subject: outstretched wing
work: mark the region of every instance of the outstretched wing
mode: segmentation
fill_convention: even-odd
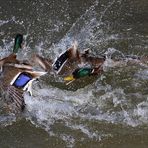
[[[24,97],[24,91],[15,87],[15,86],[10,85],[8,86],[6,87],[8,88],[2,88],[3,90],[3,94],[2,96],[6,105],[10,112],[17,113],[22,112],[25,106]]]

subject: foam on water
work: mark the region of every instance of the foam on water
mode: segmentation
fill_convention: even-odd
[[[114,89],[113,90],[111,86],[99,87],[95,88],[95,84],[93,85],[87,86],[83,89],[79,89],[75,92],[71,91],[63,90],[56,88],[49,87],[40,89],[34,90],[33,94],[34,94],[32,98],[26,94],[25,98],[26,106],[27,109],[30,113],[33,118],[35,117],[38,123],[42,125],[42,124],[49,130],[51,126],[52,125],[57,121],[60,119],[67,123],[69,126],[70,124],[72,129],[74,126],[72,122],[70,121],[74,118],[79,118],[82,120],[90,120],[108,121],[106,122],[125,124],[132,126],[136,126],[141,124],[141,118],[143,117],[137,118],[137,114],[139,114],[140,109],[140,105],[138,105],[138,108],[134,108],[136,107],[130,103],[124,91],[124,89]],[[76,125],[82,130],[82,132],[86,130],[82,129],[86,126],[84,125],[80,126]],[[102,94],[95,95],[100,91],[104,91],[105,92],[101,95]],[[145,118],[145,114],[141,114],[141,116],[144,115],[143,118]],[[145,122],[147,123],[148,121],[146,118]],[[148,111],[146,110],[142,110],[146,112]]]
[[[143,124],[147,124],[148,118],[148,97],[147,100],[142,102],[137,105],[137,109],[135,110],[135,114],[138,116],[141,123],[141,124],[145,123]]]
[[[0,47],[0,58],[2,58],[7,56],[12,52],[13,46],[12,48],[13,44],[13,41],[8,43],[7,40],[3,39],[3,42],[4,46],[2,47]],[[10,49],[11,49],[11,50],[10,51]]]
[[[146,69],[142,70],[142,69],[138,71],[137,72],[135,75],[136,76],[140,79],[147,80],[148,80],[148,70]]]
[[[49,86],[43,81],[39,88],[37,84],[34,84],[33,96],[32,97],[25,93],[26,110],[25,115],[32,123],[41,127],[48,132],[51,136],[55,136],[59,137],[66,142],[69,147],[71,147],[75,144],[76,138],[72,134],[64,133],[57,133],[51,128],[59,121],[64,124],[65,127],[73,131],[78,131],[89,139],[95,139],[100,142],[105,137],[111,137],[111,134],[101,132],[90,126],[94,122],[100,123],[99,122],[125,125],[134,127],[146,124],[148,123],[148,97],[146,92],[148,77],[147,67],[142,67],[136,66],[136,72],[132,69],[134,66],[129,69],[125,60],[123,63],[116,63],[110,58],[114,55],[118,57],[124,57],[124,54],[112,45],[105,47],[105,51],[99,48],[100,44],[106,45],[111,40],[121,40],[127,37],[121,36],[117,33],[105,34],[101,26],[104,26],[103,18],[116,1],[114,0],[108,3],[100,13],[98,13],[97,8],[99,4],[97,0],[80,18],[79,17],[62,39],[57,43],[52,45],[48,50],[44,49],[44,44],[49,40],[38,42],[35,46],[35,51],[46,54],[52,57],[56,57],[63,51],[70,47],[73,41],[77,40],[80,47],[93,47],[106,55],[107,59],[103,66],[104,70],[106,73],[101,76],[94,82],[80,89],[79,88],[75,91],[66,90],[54,87],[49,84]],[[3,42],[4,46],[1,50],[0,57],[6,56],[11,52],[13,41],[8,42],[4,38]],[[6,123],[11,123],[16,120],[15,116],[11,118],[2,116],[0,116],[0,124],[8,125]],[[31,51],[30,43],[26,43],[26,50],[19,57],[29,58]],[[0,26],[15,20],[15,17],[11,20],[0,20]],[[112,75],[109,70],[117,66],[122,68],[118,68],[118,73],[115,71],[111,71]],[[59,31],[59,27],[55,25],[53,30],[48,32]],[[127,76],[125,75],[129,72],[133,74]],[[120,83],[125,81],[127,84]],[[29,31],[26,37],[26,39],[29,35]],[[97,51],[93,53],[97,55]],[[79,140],[83,142],[83,138]],[[58,82],[63,84],[63,81]],[[116,2],[120,3],[121,1]],[[19,22],[21,26],[21,22]]]
[[[104,113],[101,113],[101,107],[104,101],[101,102],[97,104],[93,102],[95,98],[90,87],[86,87],[75,92],[68,91],[64,91],[56,88],[40,89],[36,91],[34,91],[34,95],[33,98],[27,95],[25,96],[26,108],[29,113],[31,118],[29,119],[32,121],[36,124],[42,127],[47,131],[53,135],[59,137],[51,128],[57,121],[61,120],[65,122],[65,126],[66,126],[73,130],[79,130],[90,139],[94,139],[101,140],[102,137],[106,137],[108,135],[103,135],[98,133],[97,131],[91,130],[87,126],[87,125],[81,123],[77,125],[74,121],[73,123],[73,118],[80,118],[80,120],[89,120],[91,121],[93,119],[102,121],[103,120],[114,122],[113,117],[110,117]],[[69,145],[73,144],[74,140],[74,138],[70,135],[60,133],[60,137],[65,141],[69,142]],[[69,138],[70,141],[67,141]],[[89,91],[87,90],[90,89]]]
[[[64,119],[68,117],[68,116],[72,117],[73,115],[77,115],[77,111],[75,108],[79,103],[79,105],[87,103],[90,97],[88,96],[93,96],[89,93],[91,92],[84,94],[84,93],[79,90],[78,92],[68,92],[70,91],[61,90],[57,88],[49,88],[47,89],[40,89],[40,90],[35,92],[35,96],[31,99],[30,97],[25,98],[25,101],[27,105],[27,109],[31,112],[33,112],[36,116],[37,114],[37,118],[42,120],[43,119],[48,119],[51,117],[55,118],[56,119]],[[79,92],[80,91],[80,94]]]
[[[12,114],[13,115],[9,114],[11,115],[0,115],[0,127],[2,127],[5,126],[3,127],[10,125],[14,122],[16,122],[16,116]]]

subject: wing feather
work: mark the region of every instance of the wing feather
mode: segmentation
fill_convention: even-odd
[[[8,104],[10,111],[15,112],[13,113],[17,113],[22,112],[25,106],[24,97],[24,91],[13,86],[9,85],[6,90],[5,92],[4,90],[4,96],[3,96],[6,102],[6,104]]]

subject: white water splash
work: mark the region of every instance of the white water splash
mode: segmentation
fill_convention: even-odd
[[[14,22],[16,24],[20,24],[21,25],[25,22],[17,20],[16,19],[14,15],[11,19],[7,20],[0,20],[0,26],[2,26],[11,22]]]
[[[95,121],[99,122],[117,124],[129,125],[134,127],[148,123],[147,112],[147,101],[139,102],[142,100],[136,100],[138,105],[135,107],[132,103],[132,101],[128,98],[123,86],[118,85],[113,87],[112,84],[109,84],[104,80],[111,79],[106,76],[102,77],[102,79],[98,79],[96,82],[74,92],[70,91],[62,90],[57,88],[41,85],[41,88],[35,89],[33,93],[33,97],[31,97],[26,94],[25,97],[26,109],[29,114],[30,119],[34,124],[42,127],[52,135],[57,135],[51,130],[51,126],[57,121],[62,120],[68,128],[69,127],[75,131],[79,130],[90,139],[97,139],[99,142],[103,136],[103,134],[88,127],[89,122]],[[98,3],[91,7],[80,17],[58,44],[51,46],[54,50],[54,54],[57,56],[61,50],[65,50],[70,46],[74,39],[77,39],[80,44],[85,46],[85,44],[93,44],[96,48],[96,46],[103,41],[101,37],[99,40],[94,38],[105,33],[103,31],[99,26],[104,22],[99,22],[96,18],[95,8]],[[114,48],[108,48],[106,54],[108,58],[107,59],[103,67],[115,67],[117,63],[113,63],[113,62],[109,56],[120,51]],[[70,135],[66,134],[61,134],[60,136],[68,145],[70,147],[74,146],[75,141],[74,137]],[[143,80],[147,80],[147,70],[139,70],[136,74],[139,79],[144,78]],[[103,39],[104,42],[114,39],[117,40],[119,35],[117,34],[109,36],[107,35],[105,39]],[[45,49],[41,49],[45,42],[40,42],[42,43],[36,46],[37,51],[40,52]],[[103,14],[100,20],[101,20],[112,3],[111,2],[102,13]],[[76,123],[71,119],[76,118],[80,121]],[[93,33],[95,27],[98,29],[95,35],[94,31]],[[81,121],[85,121],[86,119],[86,123],[81,123]],[[145,97],[143,93],[141,97]],[[77,32],[74,31],[78,28]],[[120,79],[117,81],[123,81]],[[138,80],[134,80],[138,83]],[[79,24],[81,26],[79,29]],[[106,72],[109,70],[107,68]],[[3,53],[6,54],[6,52]],[[136,93],[139,94],[139,92]]]

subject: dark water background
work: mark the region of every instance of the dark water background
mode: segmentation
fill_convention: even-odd
[[[101,147],[116,148],[148,148],[148,66],[143,64],[135,66],[125,66],[118,68],[110,68],[103,74],[96,78],[83,79],[68,86],[65,85],[60,77],[52,77],[48,76],[42,79],[40,83],[34,83],[33,98],[25,94],[26,109],[24,113],[18,117],[10,114],[8,115],[0,111],[0,148],[25,148],[74,147],[96,148]],[[0,57],[3,57],[11,53],[13,45],[13,39],[16,33],[21,33],[25,35],[25,42],[26,50],[20,54],[25,58],[29,58],[31,52],[37,52],[46,57],[54,58],[60,53],[70,46],[73,41],[78,40],[80,51],[82,51],[86,48],[91,48],[92,54],[97,56],[104,53],[110,53],[115,56],[128,55],[137,55],[139,56],[148,55],[148,0],[74,0],[36,0],[32,1],[28,0],[20,1],[22,0],[0,0]]]

